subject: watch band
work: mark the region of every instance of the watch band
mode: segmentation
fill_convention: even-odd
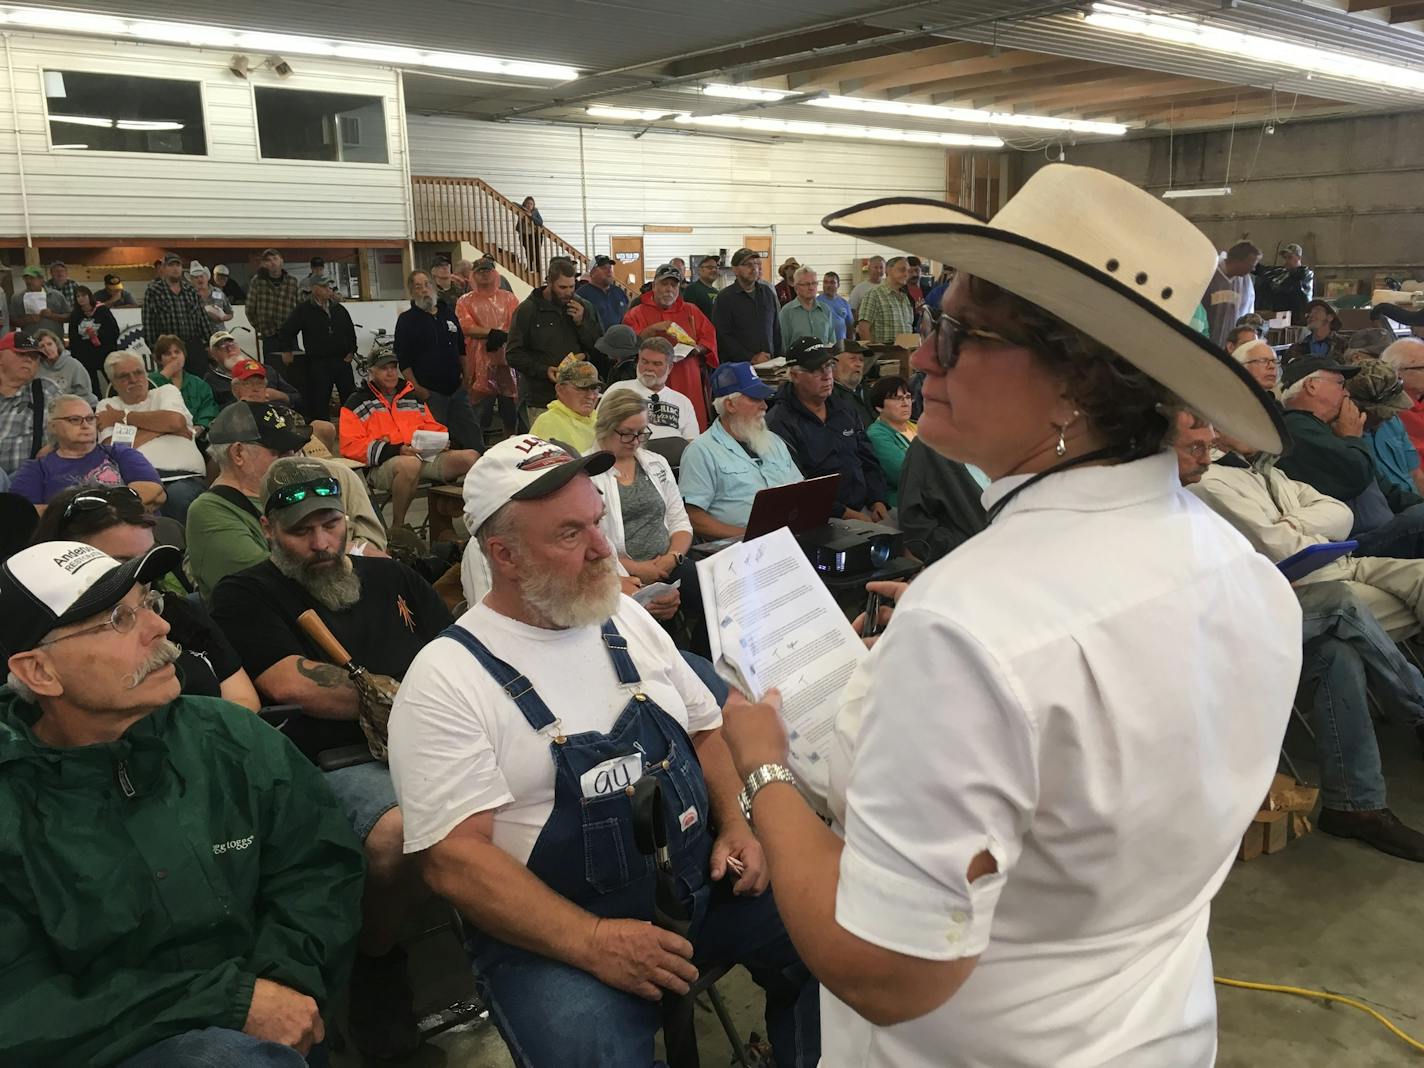
[[[738,802],[744,816],[750,825],[752,821],[752,806],[757,793],[764,787],[773,782],[783,782],[795,786],[796,780],[792,772],[782,764],[768,763],[757,768],[747,776],[746,783],[738,797]]]

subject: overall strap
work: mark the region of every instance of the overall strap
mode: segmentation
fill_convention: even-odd
[[[495,656],[483,643],[467,630],[457,625],[450,625],[439,636],[451,638],[466,648],[506,692],[535,731],[540,731],[558,722],[535,691],[531,682],[521,673]]]
[[[640,675],[628,651],[627,641],[618,631],[611,618],[601,626],[601,633],[620,682],[625,685],[633,685],[640,682]]]
[[[30,382],[32,411],[31,442],[30,457],[35,457],[44,443],[44,430],[46,410],[42,381],[38,376]]]

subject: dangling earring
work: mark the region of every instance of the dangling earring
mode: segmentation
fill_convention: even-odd
[[[1080,415],[1079,411],[1075,409],[1069,421],[1064,424],[1053,424],[1059,431],[1059,435],[1055,450],[1056,455],[1061,458],[1066,455],[1067,449],[1065,437],[1066,430],[1076,422]]]

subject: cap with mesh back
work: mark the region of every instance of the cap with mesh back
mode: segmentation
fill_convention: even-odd
[[[311,438],[312,430],[298,419],[288,407],[258,402],[236,401],[221,410],[208,427],[208,440],[211,444],[256,443],[279,453],[295,452],[303,447]]]
[[[755,250],[744,247],[739,249],[732,255],[731,263],[733,267],[740,266],[749,260],[760,258],[760,253]]]
[[[268,505],[273,493],[282,488],[334,478],[330,469],[321,461],[301,456],[279,458],[269,468],[262,481],[261,494],[265,513],[282,527],[288,528],[315,512],[323,510],[345,510],[337,482],[337,494],[324,496],[312,495],[301,501],[269,512]]]

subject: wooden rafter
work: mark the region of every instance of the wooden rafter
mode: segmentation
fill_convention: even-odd
[[[966,42],[957,42],[918,50],[828,66],[822,66],[790,74],[787,78],[787,88],[803,91],[820,87],[833,88],[843,81],[879,76],[901,69],[911,62],[950,62],[987,55],[990,46]]]
[[[1024,70],[1002,72],[971,78],[948,80],[917,87],[917,95],[928,95],[933,103],[968,100],[977,95],[1068,84],[1075,78],[1115,69],[1106,67],[1096,62],[1080,60],[1063,60],[1053,64]]]
[[[1394,25],[1424,20],[1424,3],[1412,3],[1404,5],[1390,7],[1388,20],[1389,24]]]
[[[875,92],[903,89],[913,92],[916,85],[963,77],[971,77],[989,73],[1023,71],[1060,62],[1059,57],[1040,53],[1020,52],[1009,52],[996,56],[983,56],[951,63],[940,63],[922,66],[909,66],[884,75],[858,80],[857,92]]]
[[[1053,104],[1070,105],[1126,95],[1144,96],[1175,91],[1204,91],[1222,87],[1222,83],[1206,82],[1199,79],[1166,77],[1157,73],[1137,71],[1121,71],[1115,75],[1094,79],[1088,82],[1027,92],[1002,98],[996,97],[993,102],[997,106],[1008,105],[1017,109],[1038,108]]]

